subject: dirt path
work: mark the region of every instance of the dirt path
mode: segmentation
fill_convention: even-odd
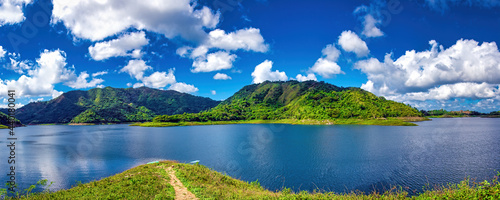
[[[198,200],[194,194],[187,190],[187,189],[180,181],[175,175],[175,171],[171,168],[173,167],[170,167],[166,169],[166,170],[170,177],[170,184],[174,187],[175,193],[175,199],[178,200]]]

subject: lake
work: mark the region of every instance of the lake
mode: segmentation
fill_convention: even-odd
[[[414,127],[398,127],[343,125],[329,126],[254,124],[150,128],[121,125],[81,126],[31,126],[14,129],[20,141],[16,142],[16,165],[17,181],[23,189],[43,178],[53,182],[52,190],[69,188],[80,181],[84,183],[119,173],[138,165],[157,160],[177,160],[182,163],[197,160],[204,165],[234,177],[247,181],[259,180],[262,186],[271,190],[278,190],[284,187],[300,190],[312,191],[316,189],[338,192],[348,192],[354,190],[369,192],[375,189],[381,191],[395,185],[402,186],[411,192],[418,191],[427,184],[433,185],[459,182],[468,176],[477,180],[492,179],[500,169],[500,119],[464,118],[452,118],[420,122]],[[7,159],[9,151],[6,145],[7,130],[0,130],[2,140],[0,150],[1,159],[0,168],[3,173],[8,171]],[[7,175],[1,175],[0,179],[2,186],[7,181]]]

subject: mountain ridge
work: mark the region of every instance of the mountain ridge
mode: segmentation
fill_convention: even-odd
[[[219,102],[209,98],[196,96],[171,90],[161,90],[144,87],[136,88],[117,88],[108,87],[104,88],[95,88],[87,91],[77,90],[71,91],[64,93],[58,97],[49,101],[35,102],[30,103],[17,110],[16,118],[26,124],[68,123],[110,123],[131,122],[150,121],[155,115],[166,114],[175,114],[199,112],[216,106]]]

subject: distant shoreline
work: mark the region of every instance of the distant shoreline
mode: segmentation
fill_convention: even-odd
[[[241,124],[279,124],[302,125],[368,125],[391,126],[417,126],[417,124],[410,122],[429,121],[430,119],[422,117],[405,117],[401,118],[374,119],[344,119],[322,120],[312,120],[308,119],[302,120],[291,119],[275,120],[252,120],[230,121],[219,121],[197,122],[154,122],[134,123],[129,126],[152,127],[161,127],[184,126],[214,125]]]
[[[161,127],[184,126],[216,125],[241,124],[279,124],[302,125],[368,125],[391,126],[416,126],[418,125],[411,122],[430,121],[434,118],[438,119],[439,118],[500,118],[500,115],[487,115],[485,116],[437,116],[415,117],[408,117],[380,119],[344,119],[322,120],[312,120],[308,119],[304,120],[287,119],[281,120],[251,120],[229,121],[218,121],[196,122],[176,122],[178,123],[170,122],[127,122],[109,123],[111,122],[103,123],[59,123],[37,124],[30,124],[26,126],[66,125],[77,126],[107,125],[128,124],[131,126],[150,127]],[[4,129],[8,128],[0,125],[0,129]]]

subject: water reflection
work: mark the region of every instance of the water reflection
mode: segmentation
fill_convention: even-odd
[[[87,182],[116,174],[135,166],[155,160],[167,159],[185,162],[200,160],[202,164],[219,171],[246,181],[253,181],[258,179],[263,186],[272,190],[278,190],[284,187],[311,191],[315,189],[338,192],[383,190],[395,185],[407,187],[411,191],[417,191],[428,183],[432,185],[453,182],[457,183],[467,176],[481,180],[492,178],[500,168],[500,119],[437,119],[427,122],[422,122],[416,127],[348,126],[263,125],[226,125],[156,128],[130,127],[126,125],[88,126],[33,126],[15,129],[20,139],[17,152],[18,158],[16,165],[19,183],[25,188],[41,179],[47,179],[54,182],[52,189],[69,188],[78,181]],[[0,148],[0,154],[8,155],[7,148]],[[7,162],[1,162],[0,166],[3,170],[8,168]],[[7,176],[1,176],[0,181],[5,182]]]

